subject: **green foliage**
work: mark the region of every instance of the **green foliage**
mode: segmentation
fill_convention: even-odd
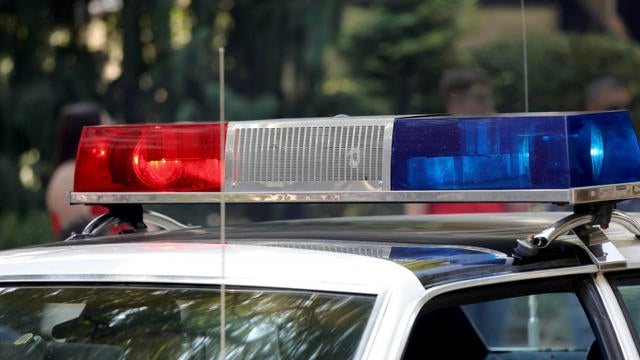
[[[407,0],[403,1],[382,1],[373,9],[373,14],[345,35],[340,47],[344,56],[348,59],[354,76],[360,84],[360,90],[378,104],[384,104],[384,113],[408,113],[423,112],[427,109],[442,109],[437,94],[437,83],[444,64],[449,64],[455,61],[456,53],[453,45],[462,33],[462,28],[457,21],[461,13],[473,5],[473,1],[463,0],[453,0],[416,1]]]
[[[571,35],[558,34],[532,37],[528,41],[528,90],[530,111],[575,111],[584,109],[584,93],[588,84],[595,79],[607,75],[615,77],[627,85],[634,99],[631,107],[633,119],[640,120],[640,100],[637,96],[640,92],[640,75],[637,70],[640,66],[640,48],[637,43],[596,35]],[[525,110],[524,84],[522,42],[520,38],[513,38],[474,50],[473,56],[479,66],[487,70],[494,79],[497,109],[501,112],[520,112]]]
[[[4,220],[0,243],[16,244],[25,242],[17,239],[20,225],[29,233],[38,219],[29,214],[44,208],[44,191],[53,168],[52,157],[57,113],[65,103],[81,100],[95,100],[104,104],[113,117],[124,123],[192,121],[215,121],[219,119],[220,95],[218,49],[225,46],[226,81],[225,98],[226,119],[238,120],[325,114],[334,114],[342,99],[324,96],[320,90],[324,79],[324,51],[337,36],[343,2],[336,0],[319,2],[278,0],[266,2],[193,0],[189,2],[136,0],[122,2],[122,9],[98,16],[106,28],[110,44],[102,49],[91,48],[84,32],[93,16],[86,12],[88,1],[57,0],[36,0],[32,2],[5,2],[0,5],[0,80],[0,114],[1,118],[0,169],[5,175],[0,182],[3,192],[0,214]],[[28,189],[20,181],[19,172],[25,168],[19,161],[21,154],[38,149],[40,161],[29,168],[42,186]],[[121,72],[114,81],[103,77],[106,62],[113,58],[121,60]],[[177,45],[173,37],[177,30],[187,35],[186,40]],[[48,224],[37,227],[48,229]]]
[[[522,44],[520,38],[506,40],[462,54],[456,44],[464,32],[463,15],[476,8],[474,0],[363,0],[348,3],[338,0],[207,1],[139,0],[124,1],[122,10],[101,15],[110,38],[119,40],[102,50],[90,49],[82,33],[92,16],[77,13],[87,1],[59,0],[35,0],[31,2],[3,2],[0,6],[0,165],[3,200],[0,204],[0,247],[46,240],[49,222],[39,214],[44,207],[44,188],[52,171],[53,140],[57,112],[66,102],[91,99],[102,102],[118,120],[127,123],[219,120],[219,48],[225,46],[226,118],[236,120],[282,117],[438,112],[444,109],[437,87],[441,72],[446,67],[470,61],[488,70],[495,83],[498,111],[524,111]],[[626,83],[634,96],[633,117],[640,122],[640,56],[637,44],[601,36],[554,35],[530,37],[528,45],[529,99],[530,111],[582,110],[583,91],[589,81],[603,75],[613,75]],[[26,169],[19,156],[37,148],[40,160],[29,167],[42,187],[21,185],[20,171]],[[387,212],[378,208],[337,206],[324,212],[329,215]],[[121,72],[114,81],[103,77],[104,64],[114,55],[122,60]],[[189,37],[179,45],[175,43],[176,24]],[[247,217],[238,213],[238,219],[262,218],[263,209],[253,210]],[[343,17],[346,8],[359,11],[356,17]],[[307,209],[306,214],[316,214],[318,209]]]
[[[42,210],[33,210],[22,216],[14,212],[0,213],[0,249],[4,249],[43,243],[52,241],[54,238],[50,225],[49,217],[46,211]]]

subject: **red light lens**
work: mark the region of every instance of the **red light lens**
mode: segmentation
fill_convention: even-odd
[[[201,123],[193,124],[137,125],[86,127],[83,131],[77,154],[74,185],[74,192],[107,192],[111,191],[130,192],[171,192],[220,191],[224,175],[224,158],[220,151],[220,130],[226,135],[227,124]]]

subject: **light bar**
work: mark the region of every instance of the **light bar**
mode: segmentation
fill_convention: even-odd
[[[582,203],[640,198],[640,150],[631,119],[626,111],[605,112],[537,113],[472,116],[357,117],[239,121],[223,125],[206,123],[167,125],[136,125],[87,127],[83,133],[77,158],[75,188],[69,199],[73,203],[217,202],[223,199],[230,202],[537,202]],[[226,133],[224,157],[220,153],[220,130]]]

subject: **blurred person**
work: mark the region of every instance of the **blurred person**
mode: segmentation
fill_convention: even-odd
[[[585,94],[585,110],[590,111],[596,111],[619,110],[628,108],[631,99],[627,88],[616,79],[610,76],[606,76],[593,81],[587,86]]]
[[[46,205],[50,215],[51,225],[57,239],[65,239],[74,232],[79,233],[92,218],[107,211],[104,207],[72,206],[67,203],[67,193],[73,190],[75,159],[79,141],[83,127],[87,126],[111,124],[112,122],[110,117],[103,107],[96,103],[87,101],[71,103],[64,106],[58,116],[56,134],[54,159],[56,167],[46,188]]]
[[[444,71],[439,84],[439,90],[446,106],[446,112],[450,114],[489,114],[495,112],[494,105],[493,88],[489,77],[484,70],[476,68],[453,68]],[[432,214],[471,213],[490,213],[510,211],[526,211],[528,206],[520,204],[486,203],[433,203],[429,204],[419,203],[404,204],[404,212],[409,215]]]
[[[445,102],[446,108],[446,112],[450,114],[486,114],[495,112],[494,105],[493,90],[490,78],[484,70],[475,68],[452,68],[444,71],[439,84],[439,91]]]

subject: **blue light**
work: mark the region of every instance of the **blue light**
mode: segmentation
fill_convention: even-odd
[[[588,126],[590,133],[590,138],[591,142],[590,151],[592,167],[593,174],[594,178],[598,179],[602,170],[604,155],[604,147],[602,135],[600,130],[592,124]]]
[[[560,189],[632,182],[640,181],[640,150],[631,119],[625,110],[599,113],[541,113],[496,115],[477,117],[445,117],[396,119],[394,126],[391,165],[391,190],[423,190]]]

